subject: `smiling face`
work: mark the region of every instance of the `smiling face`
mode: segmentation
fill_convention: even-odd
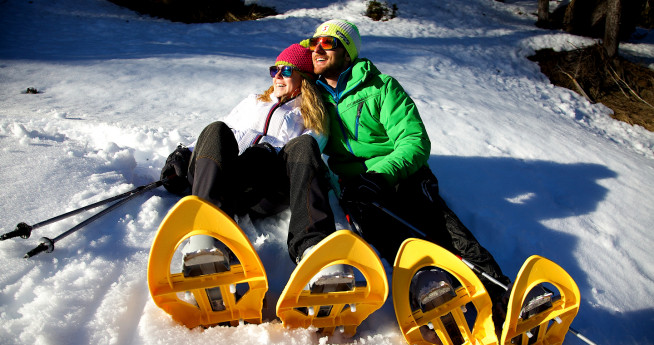
[[[273,95],[279,98],[288,98],[293,97],[300,93],[300,90],[302,82],[302,76],[298,72],[294,70],[291,75],[291,77],[283,77],[279,71],[273,79],[273,86],[274,88]]]
[[[350,63],[350,58],[343,46],[340,46],[334,49],[326,50],[320,45],[318,44],[312,53],[312,59],[314,67],[314,73],[318,75],[322,75],[328,82],[331,86],[332,81],[336,82],[340,74],[348,68]]]

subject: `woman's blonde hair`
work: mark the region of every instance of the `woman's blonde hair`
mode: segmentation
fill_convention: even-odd
[[[301,91],[300,110],[304,123],[305,127],[314,131],[319,134],[328,135],[329,126],[328,123],[328,115],[318,90],[314,83],[303,76],[302,78]],[[272,86],[257,97],[258,101],[267,102],[273,101],[270,96],[274,90],[274,86]]]

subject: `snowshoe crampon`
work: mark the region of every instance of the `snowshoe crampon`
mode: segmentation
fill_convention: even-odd
[[[498,344],[492,319],[492,304],[485,288],[475,273],[457,257],[441,247],[430,242],[418,239],[407,239],[400,248],[394,264],[392,284],[393,294],[393,302],[397,319],[401,330],[408,344],[436,344],[440,343],[449,345],[457,343],[474,344]],[[409,294],[411,279],[421,268],[429,266],[437,267],[453,276],[461,285],[455,284],[454,291],[456,295],[448,299],[443,303],[427,311],[420,308],[412,311]],[[468,310],[472,311],[472,304],[477,313],[472,330],[467,323],[465,314]],[[433,340],[423,334],[427,332],[435,335]]]
[[[155,304],[170,315],[175,320],[190,328],[228,323],[235,326],[240,322],[261,323],[264,299],[268,286],[267,278],[261,260],[247,237],[234,221],[217,207],[194,196],[187,196],[178,202],[170,211],[161,224],[151,248],[148,265],[148,287]],[[231,265],[228,271],[186,278],[183,273],[171,273],[170,268],[174,253],[183,241],[194,235],[207,235],[215,238],[226,245],[237,257],[238,263]],[[212,308],[210,294],[220,288],[224,308]],[[243,295],[236,294],[236,287],[247,283],[247,290]],[[193,294],[195,303],[189,303],[183,296],[189,292]]]
[[[555,263],[545,258],[538,256],[531,256],[524,263],[513,286],[508,304],[507,315],[502,332],[502,344],[562,344],[570,326],[578,311],[580,303],[580,294],[577,285],[568,273]],[[553,300],[550,293],[533,298],[529,296],[531,291],[544,283],[553,284],[561,295]],[[529,313],[525,308],[532,309]]]
[[[330,335],[337,329],[349,336],[354,335],[359,324],[373,312],[381,307],[387,298],[389,290],[385,272],[380,259],[371,247],[359,237],[348,230],[340,230],[329,236],[315,246],[308,256],[304,257],[292,274],[277,303],[277,314],[285,326],[293,328],[306,328],[312,325],[321,330],[323,334]],[[334,264],[343,264],[352,266],[360,271],[366,280],[366,286],[356,286],[348,291],[317,293],[305,289],[310,280],[323,269]]]

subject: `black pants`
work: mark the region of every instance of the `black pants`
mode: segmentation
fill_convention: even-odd
[[[335,230],[334,217],[329,203],[328,190],[327,168],[322,159],[317,142],[312,136],[302,135],[291,140],[277,153],[262,147],[251,147],[240,155],[237,142],[231,130],[222,122],[218,121],[207,126],[200,135],[190,161],[188,174],[193,194],[215,204],[229,215],[246,214],[255,217],[272,215],[290,207],[291,213],[287,242],[289,254],[294,261],[303,253],[305,249],[316,244]]]
[[[393,263],[402,242],[408,238],[422,238],[437,244],[469,261],[491,276],[506,284],[511,282],[502,272],[499,266],[493,257],[478,241],[446,204],[439,194],[437,179],[428,167],[424,167],[397,185],[394,192],[379,203],[410,224],[426,234],[426,238],[416,233],[393,217],[372,205],[344,199],[341,204],[359,226],[363,237],[374,246],[389,263]],[[505,290],[484,278],[480,277],[493,300],[499,298]]]

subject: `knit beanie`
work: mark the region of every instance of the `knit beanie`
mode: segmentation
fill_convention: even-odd
[[[293,44],[287,48],[279,54],[276,60],[275,66],[284,65],[290,66],[300,71],[308,74],[312,77],[313,73],[312,51],[297,44]]]
[[[361,44],[361,37],[357,28],[354,24],[344,20],[334,19],[323,23],[317,27],[313,37],[330,36],[338,38],[345,46],[345,48],[352,60],[355,60],[359,55]]]

